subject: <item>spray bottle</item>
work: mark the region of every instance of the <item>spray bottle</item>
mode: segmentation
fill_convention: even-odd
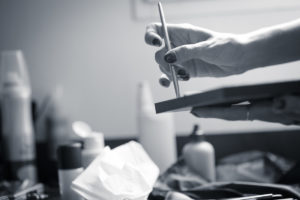
[[[150,88],[149,83],[145,81],[138,84],[138,93],[137,97],[138,99],[137,106],[138,104],[137,115],[138,130],[139,136],[139,141],[143,146],[152,159],[158,166],[162,173],[176,161],[176,141],[173,116],[171,113],[156,114]]]
[[[36,182],[35,150],[34,133],[31,108],[31,90],[26,65],[22,52],[18,50],[19,51],[8,51],[2,52],[1,73],[2,78],[1,89],[2,98],[1,99],[1,108],[3,142],[6,168],[8,177],[7,178],[15,180],[23,180],[27,179]]]

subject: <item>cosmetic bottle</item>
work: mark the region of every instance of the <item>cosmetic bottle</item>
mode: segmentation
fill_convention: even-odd
[[[168,113],[156,114],[149,83],[145,81],[138,84],[137,105],[137,113],[138,137],[139,141],[145,149],[153,161],[157,164],[159,168],[161,173],[168,169],[172,164],[176,162],[177,157],[176,144],[176,138],[174,124],[174,119],[172,113]]]
[[[22,51],[18,50],[16,51],[6,51],[2,52],[1,57],[1,107],[2,129],[2,146],[3,146],[6,174],[8,179],[17,180],[29,180],[32,182],[37,182],[37,175],[35,161],[36,156],[35,153],[35,143],[32,117],[31,102],[31,91],[29,78],[24,57]]]
[[[91,133],[91,134],[86,137],[83,138],[82,160],[82,164],[84,168],[87,168],[90,163],[101,153],[104,147],[104,138],[102,133],[94,132]]]
[[[216,180],[215,157],[215,153],[214,148],[211,143],[205,140],[203,132],[196,124],[192,133],[190,136],[190,142],[186,144],[183,148],[183,157],[185,162],[188,167],[189,168],[196,173],[209,182],[212,182]]]
[[[57,152],[58,164],[59,187],[60,193],[62,200],[83,200],[80,196],[80,195],[75,192],[71,189],[71,185],[72,181],[76,179],[83,171],[81,156],[81,144],[79,143],[73,143],[75,144],[62,145],[58,148]]]

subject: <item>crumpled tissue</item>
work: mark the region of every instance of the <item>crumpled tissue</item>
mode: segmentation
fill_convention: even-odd
[[[86,199],[91,200],[146,200],[149,194],[152,190],[155,182],[159,174],[159,169],[153,162],[139,143],[132,141],[111,150],[109,147],[105,147],[101,154],[88,166],[86,170],[75,179],[72,183],[72,189]]]

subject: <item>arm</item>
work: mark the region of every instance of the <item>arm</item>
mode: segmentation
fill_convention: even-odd
[[[156,52],[155,58],[161,69],[166,75],[170,76],[168,64],[169,62],[187,71],[191,77],[223,77],[242,73],[255,68],[279,64],[299,60],[300,58],[300,19],[287,23],[261,29],[256,31],[244,34],[235,34],[221,33],[186,24],[172,25],[168,25],[169,34],[173,49],[169,51],[163,48]],[[145,36],[146,42],[151,45],[161,46],[163,36],[160,31],[161,27],[160,24],[150,24],[147,28]]]
[[[247,52],[244,58],[244,62],[250,67],[248,68],[254,68],[273,65],[299,60],[300,58],[300,19],[293,21],[288,23],[282,24],[267,28],[265,28],[243,35],[246,51]]]

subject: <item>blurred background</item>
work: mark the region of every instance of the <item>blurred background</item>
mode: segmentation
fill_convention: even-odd
[[[159,21],[156,2],[152,0],[71,0],[0,0],[0,51],[19,49],[23,51],[28,67],[32,90],[33,99],[39,104],[58,87],[63,91],[59,101],[60,107],[65,116],[71,121],[80,120],[88,122],[95,130],[103,132],[106,138],[114,138],[135,137],[137,133],[136,115],[137,101],[137,86],[140,81],[149,80],[154,102],[170,99],[175,97],[173,88],[162,88],[157,81],[161,74],[154,58],[156,47],[147,46],[144,41],[145,26],[149,23],[155,21]],[[223,32],[244,33],[260,28],[290,21],[299,18],[300,1],[294,0],[243,0],[162,0],[164,6],[167,23],[189,23],[217,31]],[[300,79],[300,62],[294,62],[274,68],[270,67],[251,71],[241,75],[224,78],[200,78],[180,84],[183,92],[204,90],[226,85],[234,85]],[[207,133],[213,133],[294,129],[295,127],[263,122],[230,122],[213,119],[198,119],[187,113],[175,113],[175,130],[178,135],[184,135],[189,133],[193,123],[201,123],[203,130]]]

